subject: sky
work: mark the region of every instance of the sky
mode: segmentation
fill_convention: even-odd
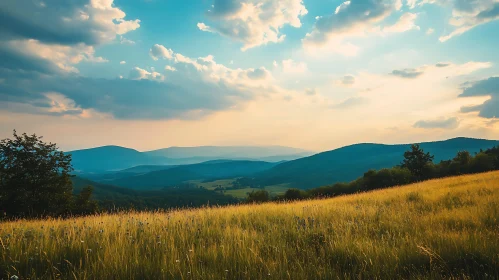
[[[5,0],[0,2],[0,139],[10,137],[13,131],[37,134],[67,150],[107,145],[118,145],[144,150],[176,146],[226,145],[279,145],[322,151],[356,143],[407,143],[447,139],[458,136],[499,139],[499,0],[194,0]]]

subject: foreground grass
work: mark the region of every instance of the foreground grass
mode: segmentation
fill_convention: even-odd
[[[385,279],[398,278],[421,279],[425,278],[494,279],[499,278],[499,172],[436,180],[408,186],[324,200],[303,201],[294,203],[235,206],[220,208],[175,211],[168,213],[131,213],[64,220],[23,221],[0,223],[0,279],[16,275],[24,279],[209,279]]]

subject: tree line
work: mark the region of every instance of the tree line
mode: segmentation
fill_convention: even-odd
[[[195,207],[209,204],[216,205],[234,204],[240,202],[236,198],[200,188],[185,185],[149,191],[135,191],[97,183],[96,190],[84,180],[78,180],[72,174],[71,155],[65,154],[57,148],[56,144],[43,142],[40,136],[23,134],[19,135],[14,131],[12,139],[4,139],[0,141],[0,218],[20,217],[24,218],[54,216],[59,217],[91,214],[100,211],[122,210],[129,209],[144,210],[167,209],[175,207]],[[499,170],[499,146],[473,155],[466,151],[458,152],[454,158],[435,164],[432,155],[423,151],[416,143],[406,152],[400,165],[380,170],[369,170],[361,177],[349,183],[338,183],[308,190],[289,189],[282,195],[272,198],[267,191],[263,189],[249,193],[246,202],[263,202],[272,200],[285,201],[336,196],[407,184],[429,179],[465,174]],[[236,189],[249,184],[257,188],[256,182],[250,178],[239,178],[232,186]],[[74,194],[74,187],[79,192]]]
[[[194,185],[186,183],[171,187],[155,190],[132,190],[89,181],[72,175],[71,155],[58,150],[56,144],[44,142],[40,136],[23,134],[19,135],[14,131],[12,139],[4,139],[0,141],[0,220],[7,218],[61,217],[127,210],[150,210],[192,207],[198,207],[206,205],[223,205],[239,203],[238,199],[205,189],[199,188]]]
[[[336,183],[332,185],[315,188],[309,190],[289,189],[282,195],[271,198],[269,194],[266,190],[260,190],[248,193],[246,201],[250,203],[270,201],[271,200],[282,201],[286,201],[330,197],[379,189],[408,184],[425,180],[468,174],[499,170],[499,147],[495,147],[472,155],[467,151],[459,151],[454,158],[450,160],[444,160],[438,163],[433,162],[434,156],[426,152],[417,144],[412,144],[409,151],[404,152],[403,159],[400,165],[391,168],[387,168],[379,170],[370,170],[365,172],[363,176],[349,183]]]

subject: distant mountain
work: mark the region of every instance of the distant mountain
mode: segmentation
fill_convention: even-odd
[[[72,164],[76,171],[84,171],[88,172],[95,171],[108,171],[124,169],[139,165],[159,165],[168,163],[166,158],[149,155],[132,149],[116,146],[104,146],[95,148],[66,152],[72,155]]]
[[[169,166],[193,164],[214,160],[253,160],[277,162],[296,159],[302,157],[311,155],[312,153],[305,150],[279,146],[257,147],[218,147],[214,146],[190,147],[175,147],[146,152],[140,152],[133,149],[116,146],[105,146],[100,147],[66,152],[72,155],[72,162],[77,174],[101,173],[112,171],[119,171],[125,169],[141,166]],[[132,169],[125,172],[137,172]]]
[[[201,146],[199,147],[173,147],[146,152],[146,154],[157,156],[161,156],[174,159],[179,159],[196,157],[226,159],[254,159],[279,156],[305,155],[309,155],[312,153],[306,150],[280,146]]]
[[[155,171],[144,174],[111,180],[106,183],[118,186],[136,189],[150,189],[166,187],[177,185],[187,181],[196,180],[231,178],[252,175],[274,167],[278,163],[273,163],[258,161],[217,160],[198,164],[178,166],[170,169]]]
[[[410,148],[410,144],[394,145],[372,144],[369,143],[365,144],[357,144],[321,153],[308,157],[282,163],[270,169],[260,173],[254,176],[260,184],[266,186],[287,183],[292,187],[306,189],[341,182],[351,181],[361,176],[370,169],[378,169],[392,167],[399,164],[403,158],[403,153]],[[487,149],[495,146],[499,146],[499,141],[465,138],[455,138],[450,140],[433,142],[421,143],[421,147],[435,156],[435,162],[446,160],[453,158],[458,151],[466,150],[472,153],[478,152],[481,149]]]

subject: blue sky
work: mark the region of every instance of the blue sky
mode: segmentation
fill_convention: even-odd
[[[434,140],[462,136],[499,139],[499,51],[499,0],[353,0],[349,1],[281,0],[78,0],[63,2],[52,0],[6,0],[0,4],[0,138],[8,137],[13,130],[39,134],[68,150],[110,144],[127,146],[143,150],[171,146],[220,145],[284,145],[316,150],[323,150],[359,142],[397,143]]]

